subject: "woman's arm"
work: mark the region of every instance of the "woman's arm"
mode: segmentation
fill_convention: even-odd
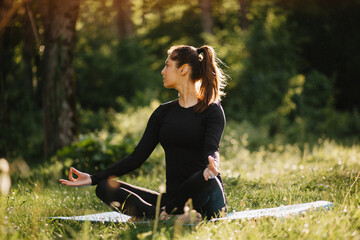
[[[219,171],[220,159],[219,150],[219,146],[225,126],[226,121],[224,112],[219,102],[218,104],[213,104],[209,107],[208,111],[209,111],[208,115],[206,119],[206,125],[204,143],[204,155],[208,158],[209,164],[207,168],[205,169],[203,173],[205,180],[212,178],[218,175]]]
[[[161,109],[160,105],[153,113],[149,119],[148,123],[144,133],[140,141],[134,150],[132,154],[116,163],[110,167],[101,172],[96,173],[92,175],[86,174],[79,171],[74,168],[70,168],[69,176],[69,180],[61,179],[60,178],[60,182],[65,185],[71,186],[75,186],[96,185],[99,181],[113,177],[120,176],[138,168],[150,155],[158,143],[158,136],[160,125],[159,118]],[[74,173],[79,177],[75,180],[72,175]]]
[[[140,141],[134,150],[132,154],[116,163],[110,167],[101,172],[96,173],[90,176],[92,181],[92,185],[96,185],[100,180],[107,179],[110,177],[115,177],[123,175],[138,168],[150,155],[152,153],[159,141],[160,116],[161,106],[155,110],[148,121],[147,126],[143,135]]]

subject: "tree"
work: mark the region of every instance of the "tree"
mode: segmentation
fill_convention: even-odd
[[[242,30],[247,30],[249,25],[249,22],[246,15],[248,13],[249,9],[250,1],[252,0],[238,0],[240,7],[239,12],[239,16],[240,26]]]
[[[213,34],[214,33],[213,30],[214,25],[213,20],[212,13],[211,0],[199,0],[199,6],[201,9],[202,13],[202,17],[203,31],[207,33]]]
[[[24,26],[23,37],[24,41],[22,54],[24,70],[24,80],[25,84],[24,85],[27,90],[26,92],[25,90],[27,100],[30,101],[33,94],[33,73],[32,66],[33,68],[32,61],[34,54],[35,56],[34,45],[34,38],[32,28],[31,19],[29,18],[29,14],[25,14],[24,14],[23,18]],[[27,12],[29,13],[30,12],[30,8],[28,5],[27,7]]]
[[[115,19],[119,37],[121,39],[129,37],[133,35],[133,24],[131,18],[132,14],[131,7],[131,1],[129,0],[114,0],[113,4],[115,8],[117,11],[116,17]]]
[[[55,153],[57,149],[70,144],[78,138],[78,121],[76,111],[76,105],[75,82],[72,64],[75,44],[75,25],[78,17],[80,0],[65,0],[59,1],[45,0],[41,0],[40,4],[43,18],[45,49],[43,55],[42,77],[43,85],[43,110],[44,132],[44,148],[45,158]]]
[[[10,72],[9,69],[11,64],[8,58],[10,58],[9,55],[11,56],[6,46],[4,47],[8,41],[4,41],[4,36],[6,32],[8,25],[18,9],[22,6],[23,3],[17,1],[15,2],[11,0],[0,0],[0,122],[2,126],[7,125],[4,123],[9,121],[8,116],[8,111],[7,96],[6,92],[7,88],[6,75]]]
[[[3,40],[5,29],[15,13],[21,7],[23,3],[22,2],[18,3],[16,3],[10,0],[0,0],[0,53],[4,52],[3,51]],[[5,102],[3,98],[5,96],[4,81],[4,72],[2,68],[4,64],[3,63],[4,60],[2,54],[0,57],[0,67],[1,71],[0,80],[0,110],[1,108],[0,115],[0,120],[4,111],[5,112],[6,108],[5,107]]]

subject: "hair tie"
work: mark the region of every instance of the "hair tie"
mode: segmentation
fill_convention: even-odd
[[[196,50],[199,56],[198,57],[200,62],[202,62],[203,58],[204,58],[203,49],[199,48],[196,49],[198,50]]]

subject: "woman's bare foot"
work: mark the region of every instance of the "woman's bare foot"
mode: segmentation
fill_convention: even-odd
[[[166,211],[163,211],[161,212],[159,217],[161,221],[169,221],[173,215],[169,215]]]
[[[202,221],[202,217],[200,213],[199,213],[195,210],[191,210],[184,213],[185,214],[178,215],[177,219],[176,221],[181,223],[184,224],[191,223],[189,224],[198,223]]]
[[[166,212],[167,211],[162,211],[159,217],[161,221],[168,221],[171,219],[176,218],[176,222],[179,223],[184,224],[191,223],[198,223],[202,221],[202,217],[200,213],[199,213],[195,210],[190,210],[192,211],[187,211],[183,214],[179,215],[171,215]]]

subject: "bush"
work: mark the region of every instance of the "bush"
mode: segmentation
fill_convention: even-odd
[[[299,50],[296,43],[302,39],[296,39],[290,34],[289,30],[292,26],[287,22],[287,17],[286,12],[276,6],[272,3],[268,3],[263,6],[254,6],[252,10],[253,21],[245,41],[245,49],[242,54],[246,56],[243,61],[243,69],[238,79],[235,79],[235,86],[232,86],[228,94],[227,110],[229,114],[238,120],[242,120],[246,119],[258,124],[261,117],[274,111],[282,104],[283,96],[288,91],[289,81],[292,77],[297,75],[297,69],[300,59]]]
[[[74,69],[77,75],[77,83],[79,103],[83,108],[95,110],[112,108],[116,110],[123,110],[122,107],[116,99],[120,96],[127,101],[131,101],[139,97],[141,101],[137,100],[137,104],[149,104],[149,99],[153,99],[157,97],[157,89],[159,89],[162,83],[157,79],[161,79],[160,73],[151,68],[154,60],[148,49],[141,45],[140,41],[136,39],[118,41],[118,40],[99,41],[92,38],[79,42],[74,65]],[[147,93],[147,97],[146,101],[137,94],[137,89],[142,89]]]
[[[312,142],[320,137],[326,137],[335,138],[341,141],[347,141],[351,139],[357,139],[360,133],[359,115],[357,111],[349,112],[340,112],[335,109],[333,105],[334,100],[333,79],[327,77],[319,71],[314,70],[306,75],[298,75],[290,79],[288,91],[283,97],[282,104],[274,111],[260,118],[261,126],[268,126],[269,132],[269,137],[276,138],[280,136],[285,140],[291,143],[300,142]]]
[[[110,165],[128,154],[127,149],[127,145],[124,143],[120,145],[111,144],[111,138],[103,140],[97,136],[93,135],[89,135],[84,137],[79,141],[73,144],[58,151],[56,157],[52,161],[62,161],[65,167],[75,166],[83,171],[88,172],[99,171],[100,169],[104,169]]]

